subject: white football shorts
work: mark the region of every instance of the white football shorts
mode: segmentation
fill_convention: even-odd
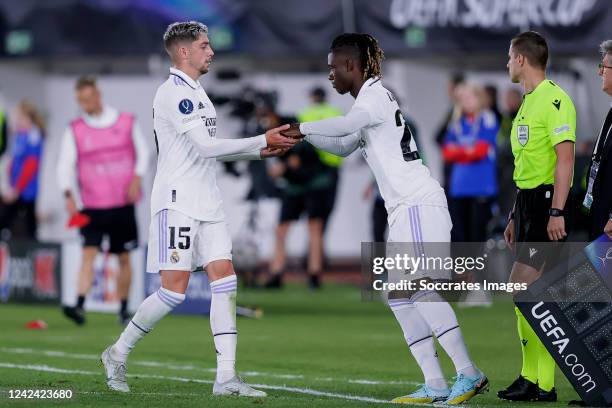
[[[205,267],[212,261],[225,259],[232,260],[232,248],[231,239],[227,225],[225,221],[215,222],[207,222],[194,219],[178,211],[165,209],[158,212],[152,217],[149,232],[147,263],[146,272],[151,273],[157,273],[161,270],[176,270],[193,271],[199,267]]]
[[[398,282],[402,280],[412,280],[426,278],[434,280],[446,280],[451,278],[451,271],[443,267],[450,256],[450,247],[452,223],[448,209],[442,206],[420,205],[413,206],[399,205],[393,209],[388,218],[389,228],[386,256],[395,258],[399,254],[403,259],[406,254],[410,259],[408,270],[404,268],[389,270],[388,282]]]

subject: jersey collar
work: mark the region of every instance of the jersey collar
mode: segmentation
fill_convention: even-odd
[[[201,86],[199,82],[195,81],[182,71],[176,68],[172,67],[170,67],[170,75],[178,76],[181,79],[188,85],[195,90]]]
[[[544,78],[533,90],[525,95],[525,96],[529,96],[534,95],[540,91],[542,89],[544,89],[548,84],[549,86],[551,81],[547,78]]]
[[[380,84],[381,77],[372,77],[370,78],[368,78],[363,84],[358,93],[357,98],[363,91],[363,90],[376,84]]]

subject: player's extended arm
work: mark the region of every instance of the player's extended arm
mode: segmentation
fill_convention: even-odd
[[[315,134],[310,134],[303,138],[314,146],[318,148],[339,156],[346,157],[358,148],[360,140],[360,132],[355,132],[355,133],[341,137],[332,137]]]
[[[370,113],[364,109],[354,107],[347,115],[343,116],[325,119],[314,122],[305,122],[300,124],[299,130],[304,135],[319,135],[329,137],[341,137],[354,134],[363,128],[368,126],[371,122]]]
[[[250,152],[240,153],[228,155],[220,156],[216,158],[219,161],[227,162],[245,160],[261,160],[261,149],[257,149]]]
[[[224,156],[249,153],[266,147],[266,138],[263,134],[258,136],[239,139],[223,139],[213,138],[208,135],[206,129],[202,126],[189,130],[186,134],[191,144],[195,147],[199,154],[205,158],[215,158]]]
[[[205,158],[218,158],[224,156],[248,154],[250,157],[256,150],[260,151],[265,148],[289,148],[299,142],[299,140],[283,136],[281,132],[288,129],[290,125],[285,125],[269,130],[264,134],[254,137],[239,139],[220,139],[210,137],[203,127],[199,126],[186,132],[186,135],[201,156]]]

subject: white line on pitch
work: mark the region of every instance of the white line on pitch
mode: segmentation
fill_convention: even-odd
[[[373,398],[345,394],[326,392],[305,388],[281,386],[279,385],[257,384],[252,384],[252,386],[257,388],[284,391],[302,394],[363,402],[382,403],[388,403],[390,401]],[[102,375],[101,372],[65,369],[43,365],[16,364],[0,362],[0,367],[18,369],[58,373],[66,374],[89,375]],[[148,378],[184,382],[192,382],[206,384],[213,384],[215,381],[193,378],[189,378],[173,376],[168,376],[144,374],[127,374],[128,377]]]
[[[61,351],[49,350],[40,350],[28,348],[8,348],[0,347],[0,352],[19,354],[41,354],[49,357],[66,358],[88,360],[99,360],[100,356],[93,354],[85,354],[69,353]],[[154,367],[158,367],[171,370],[188,371],[197,371],[215,373],[216,368],[203,368],[188,364],[184,365],[180,364],[141,360],[130,361],[130,365],[135,366]],[[311,380],[325,382],[345,381],[349,383],[367,385],[417,385],[421,383],[410,381],[386,381],[366,379],[358,379],[326,377],[316,377]],[[282,374],[254,371],[240,371],[241,374],[248,377],[254,377],[259,376],[272,378],[285,379],[308,380],[304,375]]]

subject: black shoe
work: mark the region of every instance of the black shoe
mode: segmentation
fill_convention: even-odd
[[[587,407],[587,405],[585,401],[581,400],[572,400],[567,404],[570,406],[576,406]]]
[[[537,385],[533,383],[521,376],[519,376],[510,386],[503,390],[498,391],[497,396],[501,399],[515,401],[533,401],[538,400],[539,394],[539,389]]]
[[[321,286],[319,275],[311,275],[313,274],[309,275],[309,285],[310,289],[319,289]]]
[[[549,391],[548,392],[538,388],[538,396],[537,401],[542,402],[556,402],[557,400],[557,396],[555,388],[554,387]]]
[[[282,274],[275,274],[270,277],[270,279],[265,283],[264,287],[267,289],[279,289],[283,287],[283,285]]]
[[[75,307],[64,306],[63,308],[63,312],[66,317],[74,321],[77,325],[81,326],[85,324],[86,321],[85,316],[83,309]]]

